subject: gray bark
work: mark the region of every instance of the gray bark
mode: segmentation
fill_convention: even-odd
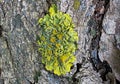
[[[99,75],[100,74],[95,71],[94,70],[92,65],[89,59],[90,55],[88,51],[90,48],[92,36],[88,33],[89,29],[88,24],[88,22],[92,16],[95,10],[96,2],[98,0],[78,0],[80,1],[80,5],[76,11],[73,6],[74,2],[74,0],[61,0],[57,1],[53,0],[7,0],[1,0],[0,3],[0,26],[1,24],[0,31],[0,69],[1,75],[0,79],[0,84],[2,84],[1,82],[3,82],[6,84],[58,84],[68,84],[72,83],[83,84],[103,84],[103,82]],[[38,51],[38,47],[36,43],[36,39],[39,32],[38,20],[39,18],[44,16],[48,11],[48,9],[51,3],[56,3],[60,11],[65,12],[71,15],[75,24],[75,30],[78,31],[79,37],[78,47],[79,47],[78,51],[76,53],[76,57],[77,59],[71,72],[66,74],[65,76],[59,77],[50,72],[46,71],[42,63],[41,62],[41,57],[39,52]],[[120,30],[120,27],[118,27],[111,22],[111,23],[107,22],[112,16],[112,19],[116,18],[118,17],[113,17],[114,15],[109,15],[109,11],[105,16],[107,21],[106,21],[105,25],[103,23],[103,26],[107,25],[111,24],[116,27]],[[109,3],[111,3],[110,10],[116,12],[119,10],[115,10],[112,6],[113,6],[117,7],[115,9],[120,8],[120,3],[112,5],[113,2],[117,3],[118,0],[114,0]],[[79,72],[78,73],[74,74],[77,68],[77,64],[82,64],[81,68],[79,68]],[[77,81],[77,82],[72,80],[73,74]],[[103,51],[99,52],[100,56],[104,53]],[[119,34],[116,34],[116,38],[118,37],[119,39]],[[114,16],[119,16],[117,12]],[[108,28],[108,30],[112,31],[112,30]],[[118,39],[118,45],[120,41]],[[99,45],[102,46],[104,45]]]

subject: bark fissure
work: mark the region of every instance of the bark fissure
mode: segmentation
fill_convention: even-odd
[[[90,30],[89,32],[92,37],[91,41],[90,52],[90,56],[91,54],[90,59],[94,69],[95,70],[100,73],[101,77],[103,80],[104,81],[106,81],[106,75],[108,72],[112,72],[112,70],[109,65],[106,61],[101,62],[99,58],[99,54],[98,56],[99,50],[99,43],[101,36],[103,28],[102,29],[102,24],[104,17],[104,16],[106,13],[109,7],[110,1],[111,0],[100,0],[96,1],[96,7],[93,15],[89,21],[88,24]]]

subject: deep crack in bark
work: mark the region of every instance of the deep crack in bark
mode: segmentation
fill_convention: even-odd
[[[3,29],[1,25],[0,26],[0,37],[2,37],[2,33]]]
[[[103,80],[104,81],[106,81],[106,75],[108,72],[112,72],[112,70],[107,62],[108,61],[101,62],[99,58],[98,51],[99,53],[99,46],[100,48],[99,43],[100,39],[102,32],[101,32],[103,28],[102,29],[102,24],[104,17],[104,16],[108,9],[109,8],[110,0],[98,0],[96,3],[96,7],[93,15],[89,21],[88,24],[88,26],[90,30],[90,32],[89,32],[92,36],[91,44],[90,48],[90,52],[91,58],[90,56],[91,62],[92,64],[94,69],[98,72],[100,73],[101,77]]]

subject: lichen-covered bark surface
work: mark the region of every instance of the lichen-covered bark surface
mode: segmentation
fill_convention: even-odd
[[[95,72],[94,70],[89,58],[90,58],[90,54],[89,51],[91,44],[92,35],[95,35],[95,30],[91,31],[92,34],[89,34],[90,29],[89,31],[88,23],[93,15],[95,10],[96,5],[99,0],[47,0],[1,0],[0,3],[0,84],[3,82],[6,84],[103,84],[102,79],[101,80],[99,73]],[[68,73],[64,76],[59,77],[50,72],[46,71],[44,67],[41,63],[41,57],[36,43],[36,39],[39,32],[38,19],[46,14],[51,3],[53,3],[57,4],[59,10],[66,13],[70,14],[73,19],[73,21],[76,25],[75,30],[78,31],[79,38],[78,45],[78,49],[76,53],[76,57],[77,59],[75,63],[73,68],[70,73]],[[119,33],[120,28],[119,26],[120,22],[117,18],[119,13],[116,11],[119,11],[120,6],[118,2],[120,2],[117,0],[111,0],[110,4],[112,5],[105,17],[103,27],[107,34],[111,33],[113,34],[112,30],[111,30],[114,25],[116,33],[116,38],[119,38]],[[100,44],[100,50],[101,48],[100,57],[104,53],[102,48],[103,44]],[[94,21],[89,24],[91,24],[95,25]],[[120,43],[119,39],[117,41],[118,45]],[[75,1],[81,4],[75,4]],[[110,13],[110,12],[114,11],[114,14]],[[114,22],[110,19],[114,19]],[[114,6],[116,10],[113,8]],[[101,36],[101,40],[102,42],[102,38]],[[117,17],[113,17],[116,16],[117,14]],[[108,29],[109,31],[106,30]]]

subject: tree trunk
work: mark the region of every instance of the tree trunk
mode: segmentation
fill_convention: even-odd
[[[103,82],[98,72],[94,70],[98,65],[100,60],[97,58],[97,62],[98,63],[94,62],[93,66],[90,60],[90,59],[93,53],[96,57],[92,58],[96,58],[97,57],[98,53],[99,49],[99,43],[102,32],[101,33],[102,28],[98,26],[102,26],[102,21],[104,17],[104,14],[107,12],[109,1],[104,4],[101,2],[106,0],[1,0],[0,3],[0,84],[73,84],[102,84]],[[75,24],[75,29],[78,33],[79,38],[78,45],[78,49],[76,53],[76,57],[77,59],[71,72],[67,74],[64,76],[57,76],[50,72],[46,71],[41,61],[41,57],[39,52],[38,51],[38,47],[36,43],[36,39],[39,34],[39,30],[40,28],[38,23],[38,19],[42,17],[47,13],[49,8],[53,3],[57,5],[58,9],[59,10],[66,13],[70,14]],[[98,37],[98,41],[96,44],[96,39],[95,37]],[[96,46],[94,47],[90,47],[94,45],[94,41]],[[98,8],[97,6],[98,2],[100,4]],[[97,14],[103,15],[101,16],[97,16]],[[112,2],[116,1],[118,0],[112,0],[114,1]],[[97,34],[101,32],[99,35]],[[95,39],[93,42],[94,37]]]

